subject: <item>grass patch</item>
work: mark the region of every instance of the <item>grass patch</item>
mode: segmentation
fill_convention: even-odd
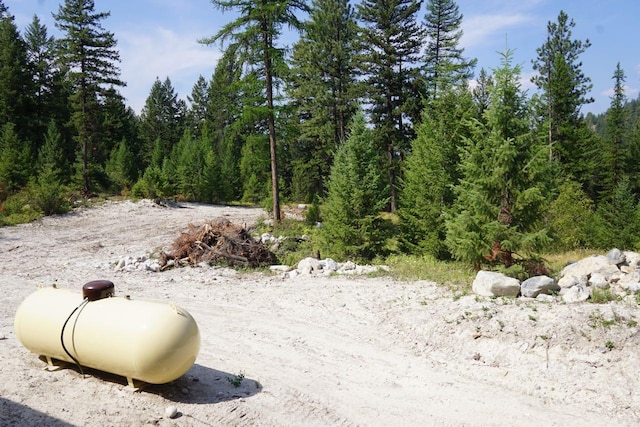
[[[602,251],[587,249],[580,249],[566,252],[549,254],[543,256],[546,261],[547,261],[549,269],[554,275],[559,274],[561,270],[571,262],[575,262],[594,255],[602,254]]]
[[[598,304],[602,304],[617,300],[619,298],[609,289],[593,288],[591,296],[589,300],[591,303]]]
[[[465,294],[469,293],[470,287],[475,277],[476,273],[471,267],[459,262],[448,262],[437,260],[428,256],[392,255],[384,261],[392,269],[388,274],[395,278],[403,280],[430,280],[449,287],[457,293]]]

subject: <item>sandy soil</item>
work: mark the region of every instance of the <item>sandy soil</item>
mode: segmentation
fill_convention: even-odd
[[[144,271],[115,271],[114,266],[121,257],[147,255],[169,246],[185,225],[224,216],[239,223],[251,223],[263,214],[261,210],[189,204],[182,208],[157,206],[149,202],[113,202],[21,226],[0,228],[0,425],[161,426],[263,425],[268,426],[434,425],[439,426],[628,426],[640,424],[640,306],[631,300],[606,304],[553,304],[524,300],[457,297],[431,281],[400,282],[385,278],[299,276],[291,279],[279,274],[238,273],[229,269],[209,267],[177,269],[159,273]],[[202,341],[198,359],[189,372],[176,381],[133,392],[120,377],[91,370],[84,380],[72,365],[54,372],[44,371],[45,362],[21,346],[13,331],[13,318],[20,302],[40,285],[56,285],[79,291],[86,281],[102,278],[115,282],[117,294],[174,303],[190,311],[200,327]],[[176,406],[179,412],[173,420],[164,413],[168,406]],[[239,388],[232,383],[243,375]]]

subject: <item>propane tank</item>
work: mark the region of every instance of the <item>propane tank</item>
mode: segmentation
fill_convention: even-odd
[[[126,377],[130,386],[137,380],[153,384],[162,384],[175,380],[188,371],[195,361],[199,350],[200,338],[198,327],[192,316],[185,309],[169,304],[114,296],[114,287],[112,282],[101,280],[87,283],[83,288],[83,295],[64,289],[53,287],[39,289],[24,300],[17,310],[14,325],[17,338],[29,351],[50,359],[57,359]]]

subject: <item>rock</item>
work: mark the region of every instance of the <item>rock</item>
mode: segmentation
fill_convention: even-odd
[[[570,288],[576,285],[582,284],[586,286],[587,284],[587,276],[578,277],[571,275],[567,275],[560,278],[557,282],[561,289]]]
[[[535,301],[550,303],[555,302],[555,298],[554,296],[542,293],[540,293],[535,299],[537,300]]]
[[[599,272],[594,272],[591,276],[588,281],[588,284],[596,288],[603,289],[608,289],[610,286],[609,282],[605,276],[605,275]]]
[[[304,275],[304,274],[309,275],[321,272],[322,268],[320,261],[312,257],[308,257],[303,259],[298,263],[297,270],[299,274]]]
[[[626,260],[626,264],[630,267],[634,269],[640,269],[640,253],[628,251],[625,251],[624,254]]]
[[[472,285],[473,292],[478,295],[490,297],[505,296],[517,296],[520,292],[521,285],[517,279],[509,277],[501,273],[480,270],[477,274]]]
[[[527,297],[535,298],[541,294],[549,294],[553,291],[559,291],[560,287],[555,280],[547,276],[536,276],[528,279],[521,283],[521,292],[522,296]]]
[[[167,417],[172,419],[176,417],[178,412],[176,407],[172,405],[165,407],[165,414]]]
[[[560,274],[562,276],[574,275],[575,277],[586,276],[599,269],[610,265],[606,256],[600,255],[594,255],[589,257],[581,259],[581,260],[570,264],[563,268]]]
[[[589,276],[596,272],[602,273],[608,280],[620,273],[620,271],[616,265],[612,265],[607,257],[603,255],[595,255],[583,259],[567,266],[560,272],[562,277],[571,275],[576,277]],[[561,287],[565,287],[559,282]]]
[[[626,258],[624,253],[620,250],[616,248],[614,248],[608,252],[606,256],[609,261],[609,263],[618,266],[622,264],[626,263]]]
[[[355,263],[351,261],[347,261],[347,262],[341,264],[339,268],[340,273],[341,272],[344,272],[351,271],[356,269],[356,265]]]
[[[569,303],[583,302],[587,300],[591,295],[591,291],[589,287],[582,284],[578,284],[568,289],[564,288],[561,294],[564,302]]]
[[[323,263],[324,267],[324,269],[328,272],[333,272],[337,271],[339,267],[338,263],[334,260],[330,258],[326,258]]]

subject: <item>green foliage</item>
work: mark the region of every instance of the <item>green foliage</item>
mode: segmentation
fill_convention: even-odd
[[[13,225],[30,222],[41,217],[42,213],[32,202],[32,196],[28,189],[24,187],[24,189],[3,201],[0,205],[0,226],[9,225]]]
[[[456,2],[452,0],[429,0],[426,7],[427,11],[425,18],[425,26],[428,43],[425,50],[424,71],[427,84],[427,95],[430,100],[436,99],[442,91],[452,86],[465,85],[473,75],[473,70],[477,61],[464,59],[463,55],[464,49],[458,46],[463,33],[461,29],[462,15]]]
[[[360,20],[365,26],[362,30],[362,66],[366,79],[366,104],[370,106],[368,113],[374,128],[373,136],[378,145],[378,152],[384,156],[384,172],[387,176],[390,210],[395,211],[397,204],[396,190],[401,158],[408,150],[414,132],[411,123],[419,123],[424,89],[424,83],[419,73],[420,52],[424,43],[424,31],[416,21],[416,16],[420,9],[420,2],[413,0],[400,0],[391,2],[374,0],[365,0],[360,2],[358,11]]]
[[[457,292],[468,293],[476,274],[477,273],[466,264],[457,262],[439,260],[430,255],[391,255],[383,262],[391,268],[390,274],[395,277],[401,280],[430,280],[448,286]]]
[[[5,123],[0,130],[0,201],[12,194],[15,193],[27,183],[31,171],[29,146],[20,140],[15,130],[15,126],[11,123]]]
[[[162,169],[154,165],[148,166],[143,175],[132,188],[131,193],[133,197],[148,198],[156,200],[172,195],[172,192],[168,190],[169,188],[169,184],[162,171]]]
[[[362,259],[370,259],[382,254],[386,239],[388,224],[380,217],[380,213],[386,203],[386,199],[382,198],[384,187],[377,164],[377,153],[372,142],[371,132],[366,126],[364,115],[360,112],[354,117],[347,142],[338,150],[330,175],[327,198],[322,210],[323,226],[320,231],[320,239],[323,253],[341,260],[349,258]]]
[[[558,190],[558,195],[555,200],[551,203],[546,219],[553,241],[552,246],[555,250],[562,251],[572,250],[582,248],[592,241],[590,235],[594,218],[594,204],[582,189],[580,184],[574,181],[569,180],[561,184]]]
[[[157,77],[146,100],[140,116],[140,135],[145,152],[144,160],[146,165],[155,160],[151,156],[158,156],[162,158],[170,156],[174,146],[178,143],[185,129],[186,104],[178,98],[170,80],[168,76],[162,83]],[[156,158],[156,166],[158,166]]]
[[[111,152],[111,154],[105,166],[105,171],[111,181],[119,191],[131,189],[133,183],[133,179],[136,173],[134,156],[128,146],[127,142],[124,138]]]
[[[104,30],[101,22],[109,16],[110,12],[95,12],[94,0],[65,0],[54,17],[58,29],[64,34],[58,41],[58,60],[69,70],[67,76],[72,88],[71,105],[72,109],[71,124],[76,130],[75,139],[78,144],[78,165],[77,170],[80,177],[82,191],[86,194],[90,194],[96,178],[101,179],[98,175],[102,172],[102,161],[112,147],[103,147],[99,126],[101,108],[99,100],[106,86],[124,86],[123,82],[119,80],[119,70],[116,64],[120,59],[115,47],[117,43],[113,33]]]
[[[242,156],[240,164],[240,170],[243,189],[243,195],[242,200],[246,202],[256,203],[268,197],[271,180],[270,170],[269,166],[270,158],[268,137],[264,135],[251,135],[247,137],[246,142],[242,149]]]
[[[511,52],[507,51],[503,56],[502,66],[494,72],[495,84],[490,93],[490,105],[485,115],[486,124],[475,120],[471,122],[471,137],[467,139],[461,155],[461,181],[455,188],[456,198],[451,218],[446,221],[447,234],[446,243],[455,258],[478,266],[484,262],[500,263],[509,268],[515,261],[514,254],[529,257],[545,248],[549,243],[547,232],[542,226],[542,215],[546,206],[546,197],[549,178],[547,174],[548,164],[542,147],[536,144],[530,133],[529,114],[525,97],[519,84],[520,67],[511,65]]]
[[[356,101],[358,97],[356,82],[357,26],[353,10],[347,0],[313,0],[309,19],[305,24],[300,40],[294,45],[291,62],[291,70],[288,85],[288,94],[296,108],[295,114],[300,120],[300,135],[293,147],[293,199],[309,203],[315,196],[324,196],[326,188],[325,181],[328,177],[335,150],[346,140],[346,128],[357,107]]]
[[[416,137],[412,143],[411,151],[405,163],[399,214],[402,224],[401,242],[404,250],[416,254],[427,253],[440,258],[446,257],[447,251],[444,243],[445,233],[444,220],[455,199],[452,188],[459,180],[459,153],[458,148],[469,134],[466,124],[475,112],[471,97],[466,87],[450,87],[442,91],[441,95],[430,103],[423,113],[422,122],[418,125]]]
[[[533,69],[538,72],[532,80],[543,93],[543,105],[540,114],[545,117],[544,125],[547,135],[547,140],[550,158],[558,160],[561,164],[565,165],[566,173],[571,174],[575,172],[573,165],[579,165],[582,160],[575,158],[587,154],[575,149],[581,142],[576,132],[579,128],[580,116],[580,106],[594,101],[587,96],[592,86],[589,78],[585,76],[581,69],[582,63],[578,57],[590,47],[590,41],[572,40],[572,29],[576,25],[564,11],[560,11],[556,22],[549,21],[547,27],[547,38],[545,42],[537,51],[538,56],[533,62]]]
[[[607,250],[614,247],[624,250],[634,250],[640,246],[640,210],[635,196],[631,190],[629,179],[625,178],[618,184],[610,201],[603,201],[598,207],[591,223],[592,246]]]

